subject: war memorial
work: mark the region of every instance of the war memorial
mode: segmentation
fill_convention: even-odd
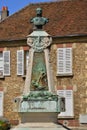
[[[52,38],[47,32],[43,30],[43,26],[50,21],[48,20],[50,19],[43,17],[42,16],[42,10],[41,8],[37,8],[36,11],[36,17],[32,18],[29,22],[33,24],[33,32],[27,36],[27,43],[30,48],[29,51],[29,57],[28,66],[25,83],[23,93],[24,94],[17,97],[15,97],[14,104],[14,110],[19,113],[21,120],[19,125],[12,129],[15,130],[48,130],[49,127],[52,130],[64,130],[65,128],[57,124],[57,118],[59,113],[65,111],[65,98],[63,97],[58,96],[56,92],[56,88],[55,88],[53,79],[52,75],[52,71],[50,61],[50,47],[52,43]]]

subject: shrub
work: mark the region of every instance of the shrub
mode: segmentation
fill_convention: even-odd
[[[9,130],[11,126],[9,120],[7,118],[1,117],[0,118],[0,130]]]

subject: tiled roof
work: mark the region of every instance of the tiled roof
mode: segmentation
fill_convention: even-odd
[[[49,18],[49,23],[48,23],[44,26],[44,30],[46,30],[50,35],[55,36],[73,35],[74,34],[87,34],[87,0],[69,0],[65,1],[55,2],[45,3],[31,4],[25,7],[19,11],[12,15],[7,18],[0,23],[0,40],[7,40],[18,39],[22,39],[26,38],[26,36],[32,32],[32,24],[29,22],[31,18],[36,16],[36,11],[35,11],[37,7],[41,7],[43,10],[43,16]]]

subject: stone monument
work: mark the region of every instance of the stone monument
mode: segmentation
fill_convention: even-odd
[[[40,126],[40,122],[41,124],[45,123],[45,127],[47,123],[57,123],[57,119],[58,113],[63,112],[65,109],[65,101],[63,97],[59,97],[56,92],[58,92],[57,91],[54,84],[52,74],[52,70],[49,57],[50,55],[50,49],[49,49],[52,43],[52,38],[47,32],[43,30],[43,26],[50,20],[46,19],[48,18],[42,17],[42,10],[41,8],[37,8],[36,11],[37,16],[31,19],[30,22],[33,23],[34,27],[34,28],[33,32],[29,35],[27,37],[27,43],[29,46],[29,59],[28,66],[25,83],[23,94],[20,98],[18,97],[15,98],[16,110],[18,112],[19,112],[21,119],[21,123],[30,123],[35,125],[35,127],[37,123],[39,128],[44,126]]]

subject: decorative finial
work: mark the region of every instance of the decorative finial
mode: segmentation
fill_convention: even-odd
[[[44,25],[49,22],[48,18],[42,17],[42,9],[41,8],[37,8],[36,11],[37,16],[31,19],[30,22],[34,24],[34,29],[38,30],[42,29],[43,25]]]

